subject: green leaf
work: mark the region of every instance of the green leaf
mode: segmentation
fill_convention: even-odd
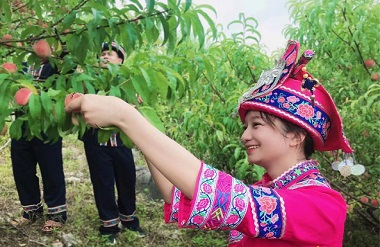
[[[42,91],[40,96],[41,100],[41,103],[42,107],[44,110],[47,116],[51,115],[52,113],[52,109],[53,105],[48,93],[43,91]]]
[[[121,96],[121,92],[119,87],[111,86],[111,88],[109,94],[110,96],[114,96],[120,98]]]
[[[184,10],[183,11],[184,13],[188,11],[186,10],[190,10],[188,9],[190,8],[192,4],[192,0],[186,0]]]
[[[70,113],[66,113],[64,109],[65,108],[64,103],[64,98],[59,98],[61,99],[58,99],[55,105],[54,109],[58,123],[61,127],[62,126],[65,124],[66,119],[66,115],[70,115],[70,119],[71,117]]]
[[[63,29],[66,29],[71,27],[74,22],[76,18],[76,12],[75,10],[73,11],[68,15],[66,16],[65,17],[62,22],[63,26]]]
[[[144,77],[140,75],[136,75],[131,77],[132,84],[136,91],[143,99],[147,99],[150,98],[150,94],[149,89],[147,86],[147,84],[144,79]]]
[[[144,117],[153,125],[159,130],[164,133],[165,133],[165,128],[162,122],[153,108],[146,106],[141,106],[143,107],[139,107],[139,110]]]
[[[10,6],[12,5],[9,2],[5,1],[1,1],[0,4],[1,2],[0,6],[2,11],[2,15],[6,16],[5,17],[5,20],[10,23],[11,23],[12,19],[11,18],[11,14],[12,12]]]
[[[16,118],[12,123],[9,130],[11,138],[18,140],[22,137],[22,128],[21,128],[24,122],[22,119],[23,118]]]
[[[7,106],[8,104],[9,103],[4,101],[8,101],[9,94],[8,86],[10,85],[10,81],[2,81],[0,85],[0,105],[3,106]],[[8,97],[6,97],[7,95]]]
[[[159,95],[160,95],[162,100],[165,100],[167,96],[169,83],[167,78],[160,72],[156,72],[155,74],[155,78],[157,89],[158,87]]]
[[[31,94],[28,105],[29,106],[29,110],[30,116],[34,119],[39,119],[41,116],[41,107],[40,98],[39,96],[35,94]]]
[[[130,149],[134,147],[134,143],[132,141],[124,132],[120,131],[120,133],[119,131],[120,137],[123,143],[126,147],[130,148]]]
[[[98,132],[98,141],[99,143],[103,143],[108,142],[108,139],[109,141],[111,135],[113,132],[113,130],[99,129]]]
[[[145,0],[148,12],[152,12],[154,10],[154,6],[156,1],[154,0]]]

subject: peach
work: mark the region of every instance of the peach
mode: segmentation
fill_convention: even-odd
[[[365,196],[362,196],[360,199],[361,202],[364,203],[368,203],[369,202],[369,198]]]
[[[12,40],[13,39],[12,35],[8,34],[5,34],[2,38],[1,40],[4,41]],[[5,46],[7,48],[11,48],[9,47],[13,44],[10,42],[6,43]]]
[[[84,95],[81,93],[77,93],[73,92],[75,93],[70,93],[70,94],[66,96],[65,101],[65,106],[66,106],[73,100],[82,96]],[[79,112],[77,111],[72,111],[75,112]]]
[[[28,88],[20,88],[16,93],[14,97],[15,101],[18,105],[24,106],[28,104],[30,97],[33,92]]]
[[[375,65],[375,61],[371,59],[368,59],[364,61],[364,63],[367,68],[371,68]]]
[[[371,205],[375,207],[379,207],[379,201],[376,199],[372,199],[371,201]]]
[[[371,74],[371,80],[373,81],[377,81],[379,78],[379,74],[378,73],[375,73]]]
[[[50,57],[52,53],[51,47],[50,47],[49,43],[45,40],[39,40],[32,46],[33,50],[37,56],[43,59],[46,59]]]
[[[4,63],[3,65],[2,63],[2,68],[6,70],[6,71],[10,73],[14,73],[17,72],[17,66],[15,64],[11,63]]]
[[[1,136],[5,136],[8,130],[8,128],[7,124],[4,124],[4,126],[0,133]]]

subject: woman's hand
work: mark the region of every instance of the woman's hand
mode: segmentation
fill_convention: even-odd
[[[87,94],[80,97],[74,99],[65,106],[65,111],[70,112],[81,112],[86,123],[93,127],[99,127],[118,126],[121,124],[123,115],[127,113],[127,111],[134,108],[124,101],[116,97],[110,96],[104,96],[89,94]]]

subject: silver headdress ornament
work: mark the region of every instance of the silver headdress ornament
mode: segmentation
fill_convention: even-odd
[[[275,88],[279,81],[286,65],[286,61],[279,59],[275,64],[274,68],[262,72],[257,83],[248,91],[242,95],[238,102],[238,108],[244,102],[253,98],[255,98],[265,94],[271,91]]]

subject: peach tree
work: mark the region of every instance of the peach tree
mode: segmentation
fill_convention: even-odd
[[[331,173],[330,164],[336,159],[335,155],[325,155],[320,157],[324,162],[325,174],[328,174],[332,184],[344,194],[347,200],[349,208],[348,222],[346,227],[345,246],[376,246],[375,236],[380,228],[379,216],[380,212],[378,202],[380,195],[379,187],[380,165],[379,145],[380,141],[379,131],[380,125],[380,86],[378,78],[380,71],[379,21],[380,17],[380,2],[372,0],[344,1],[331,0],[327,1],[289,0],[289,6],[291,17],[297,25],[287,27],[285,32],[288,36],[301,41],[302,45],[315,50],[317,55],[310,67],[311,73],[327,88],[337,104],[343,119],[345,132],[355,152],[355,160],[366,167],[366,172],[359,177],[349,176],[345,178],[336,173]],[[357,218],[361,219],[362,224],[354,223]]]
[[[20,73],[12,73],[4,68],[0,77],[0,103],[1,107],[0,124],[2,128],[7,120],[11,122],[10,137],[20,138],[25,127],[24,134],[30,138],[34,136],[42,138],[40,133],[46,133],[50,140],[54,140],[66,134],[78,131],[82,134],[86,127],[83,122],[79,120],[79,126],[73,126],[71,119],[64,111],[64,102],[66,95],[73,92],[92,93],[117,96],[133,104],[139,105],[140,111],[163,131],[162,125],[154,109],[158,101],[172,101],[184,94],[188,88],[183,76],[194,68],[186,67],[179,71],[175,67],[185,59],[181,54],[173,54],[173,49],[190,38],[197,40],[198,47],[203,47],[205,40],[205,32],[201,21],[205,21],[215,32],[215,26],[205,9],[215,11],[209,5],[193,6],[191,1],[170,0],[166,1],[108,1],[104,0],[92,1],[87,0],[77,1],[66,0],[54,2],[18,0],[0,0],[0,6],[2,10],[0,52],[3,64],[10,63],[16,66]],[[104,70],[97,65],[101,46],[104,41],[109,42],[115,41],[123,46],[128,54],[125,63],[121,66],[109,66]],[[50,63],[57,67],[60,73],[50,77],[43,82],[36,81],[27,73],[22,73],[29,65],[38,68],[43,59],[49,59]],[[14,97],[19,88],[27,88],[33,93],[20,96],[28,104],[22,105],[16,104]],[[100,139],[107,139],[111,130],[103,130]],[[26,113],[14,120],[12,113],[20,111]],[[135,95],[140,95],[145,102],[140,106]],[[127,143],[129,138],[123,136]]]

